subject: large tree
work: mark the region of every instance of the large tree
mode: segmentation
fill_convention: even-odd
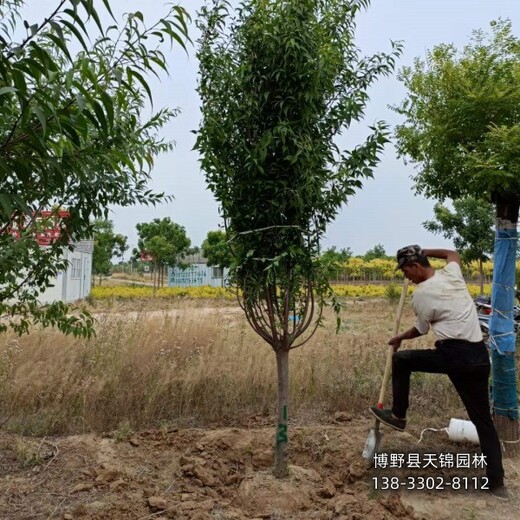
[[[289,351],[305,343],[321,321],[321,309],[332,294],[326,274],[319,260],[320,243],[328,223],[334,219],[342,204],[371,176],[387,138],[386,124],[377,121],[364,142],[351,150],[339,149],[336,138],[353,122],[361,120],[368,100],[367,90],[378,77],[392,72],[399,46],[394,46],[390,53],[361,57],[354,41],[355,17],[369,1],[321,0],[244,0],[234,14],[229,13],[229,4],[224,0],[215,0],[212,8],[203,8],[199,22],[202,36],[199,47],[200,77],[198,90],[202,100],[202,121],[196,144],[209,187],[220,204],[233,255],[232,282],[238,290],[239,300],[252,327],[275,351],[278,374],[277,422],[274,474],[281,477],[287,473],[287,449]]]
[[[428,52],[425,60],[416,59],[413,67],[404,68],[399,75],[408,91],[406,99],[396,109],[406,120],[397,129],[398,150],[402,156],[410,158],[417,166],[415,184],[417,191],[429,197],[457,200],[470,195],[494,203],[496,210],[496,226],[492,302],[494,309],[490,325],[490,345],[492,350],[494,418],[500,435],[505,443],[507,454],[518,449],[518,410],[515,361],[515,338],[513,326],[513,314],[517,225],[520,202],[520,40],[513,35],[510,21],[492,21],[490,34],[476,30],[469,44],[459,52],[453,45],[438,45]]]
[[[489,202],[469,196],[453,202],[453,210],[438,202],[434,207],[434,220],[424,221],[423,226],[430,232],[441,234],[446,238],[452,240],[456,249],[460,252],[462,260],[467,263],[474,261],[478,262],[480,278],[480,293],[483,294],[484,284],[484,270],[483,263],[488,260],[493,251],[495,233],[494,228],[494,206]]]
[[[91,0],[56,0],[45,18],[39,21],[24,21],[20,16],[23,0],[5,0],[0,3],[0,317],[17,317],[0,322],[0,332],[10,327],[21,333],[27,331],[31,323],[53,324],[65,333],[92,334],[92,323],[88,315],[74,316],[67,305],[60,302],[40,308],[36,298],[59,271],[66,268],[62,253],[74,241],[92,237],[94,219],[107,218],[109,205],[154,204],[164,198],[147,188],[155,156],[172,148],[159,135],[160,128],[176,114],[169,108],[150,113],[151,92],[147,78],[168,69],[162,49],[175,42],[183,45],[187,35],[185,10],[174,6],[162,17],[148,26],[140,12],[129,13],[122,22],[113,18],[109,0],[98,2]],[[37,238],[39,233],[50,228],[57,231],[52,241],[42,248]],[[42,211],[55,206],[68,210],[49,215]],[[105,10],[103,17],[97,12],[98,5]]]

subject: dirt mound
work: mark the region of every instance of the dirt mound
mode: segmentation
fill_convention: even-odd
[[[273,478],[270,471],[274,430],[270,428],[205,430],[201,429],[169,429],[144,431],[119,443],[115,438],[87,435],[41,440],[0,434],[0,497],[0,519],[5,520],[84,520],[239,520],[253,518],[284,520],[358,520],[368,518],[372,520],[466,518],[495,518],[499,511],[502,520],[519,518],[517,503],[503,506],[496,499],[451,493],[391,493],[375,490],[371,482],[375,473],[360,456],[367,432],[367,421],[353,420],[344,425],[293,427],[290,431],[290,477],[281,481]],[[389,448],[400,449],[407,439],[388,433],[384,439]]]

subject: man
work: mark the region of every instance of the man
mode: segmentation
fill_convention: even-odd
[[[418,286],[413,296],[412,305],[416,318],[415,326],[389,340],[394,350],[392,370],[393,404],[392,409],[369,408],[373,415],[383,423],[402,432],[406,425],[406,415],[409,404],[410,377],[412,372],[423,372],[447,374],[458,392],[478,433],[481,449],[486,458],[490,491],[500,498],[508,498],[508,493],[504,486],[504,475],[500,442],[490,414],[488,391],[488,381],[490,370],[489,355],[482,336],[474,303],[468,291],[460,269],[460,257],[456,251],[435,249],[421,249],[417,244],[400,249],[397,253],[398,269],[402,270],[406,278]],[[397,352],[403,340],[410,340],[428,333],[430,325],[437,336],[434,349],[409,350]],[[442,270],[434,270],[426,257],[445,259],[448,263]]]

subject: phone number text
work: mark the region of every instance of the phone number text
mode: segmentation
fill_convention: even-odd
[[[489,490],[489,485],[488,478],[484,476],[480,477],[446,477],[438,476],[434,477],[414,476],[403,477],[391,476],[374,476],[372,479],[375,490],[396,490],[400,489],[415,490],[441,490],[445,489],[460,490]]]

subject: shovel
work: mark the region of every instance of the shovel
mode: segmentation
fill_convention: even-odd
[[[366,443],[361,456],[366,459],[372,459],[375,453],[378,451],[383,434],[380,430],[380,421],[376,419],[374,427],[370,428]],[[385,370],[379,396],[377,407],[382,410],[387,385],[389,380],[392,362],[393,350],[393,346],[390,346],[387,356]],[[400,299],[397,310],[394,326],[393,336],[397,335],[399,331],[400,322],[404,304],[408,288],[408,279],[405,278]]]

